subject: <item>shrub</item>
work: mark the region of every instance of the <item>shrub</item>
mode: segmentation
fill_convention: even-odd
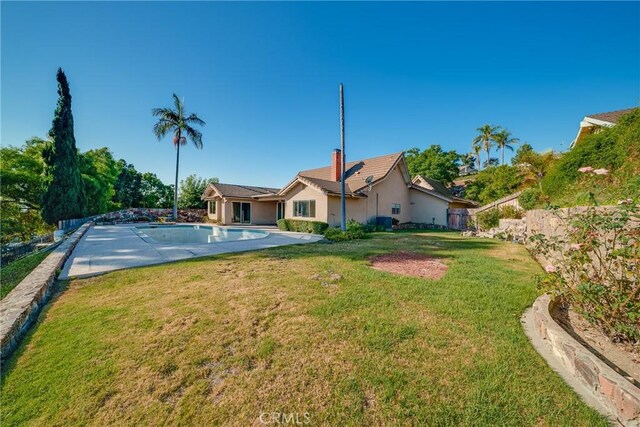
[[[366,232],[365,227],[363,224],[356,221],[352,219],[347,221],[346,226],[347,231],[346,232],[350,239],[360,239],[366,237]]]
[[[480,230],[487,230],[491,228],[497,227],[499,225],[500,213],[499,209],[491,209],[477,214],[476,219],[477,225]]]
[[[617,207],[608,209],[591,207],[581,213],[569,215],[556,210],[556,215],[567,231],[565,236],[548,238],[543,235],[531,236],[534,252],[550,262],[545,269],[548,275],[538,277],[538,284],[545,291],[569,304],[589,322],[598,326],[614,340],[626,340],[640,343],[640,280],[637,261],[640,257],[640,230],[633,222],[640,220],[636,203],[629,200]]]
[[[364,226],[365,232],[382,232],[386,231],[386,228],[384,226],[375,224],[376,223],[370,223]]]
[[[626,188],[626,183],[637,177],[640,170],[640,109],[636,109],[619,119],[617,125],[610,128],[602,128],[600,132],[589,135],[559,159],[542,181],[544,192],[555,200],[562,200],[564,205],[575,205],[574,195],[578,195],[584,186],[589,187],[591,182],[584,182],[584,176],[578,170],[583,167],[589,166],[595,169],[606,168],[611,172],[610,180],[601,183],[598,193],[602,193],[610,202],[620,198],[633,196],[632,188]]]
[[[331,228],[327,229],[324,233],[325,238],[334,242],[341,241],[360,239],[367,238],[367,233],[365,225],[362,224],[355,220],[351,219],[347,221],[346,228],[347,228],[346,232],[342,232],[339,228]]]
[[[476,179],[467,185],[465,191],[465,197],[478,201],[483,204],[486,204],[511,194],[518,190],[524,181],[524,179],[518,167],[503,165],[501,166],[487,168],[479,172]]]
[[[500,218],[517,219],[521,219],[523,216],[523,212],[522,210],[510,205],[505,205],[499,209],[500,211]]]
[[[520,206],[525,210],[530,210],[535,208],[538,203],[541,199],[542,194],[540,190],[536,188],[530,188],[524,190],[521,194],[518,199]]]
[[[328,228],[328,224],[324,222],[316,221],[297,220],[291,219],[279,219],[277,223],[279,229],[284,231],[305,232],[305,233],[322,234]]]
[[[289,220],[285,219],[281,219],[277,220],[277,225],[280,230],[285,231],[290,231]]]
[[[337,242],[348,240],[347,234],[341,231],[341,229],[337,228],[328,228],[324,233],[325,238],[332,241]]]

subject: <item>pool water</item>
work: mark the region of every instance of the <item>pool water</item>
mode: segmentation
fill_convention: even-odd
[[[266,237],[270,234],[266,231],[249,229],[232,229],[215,226],[201,225],[144,225],[140,226],[136,226],[137,234],[145,241],[151,241],[159,243],[211,243],[233,241],[257,239]]]

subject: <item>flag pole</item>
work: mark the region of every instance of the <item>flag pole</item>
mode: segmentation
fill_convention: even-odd
[[[344,94],[343,85],[344,84],[340,83],[340,119],[341,141],[341,229],[344,233],[346,230],[346,208],[345,185],[345,177],[346,173],[345,168],[346,163],[345,158],[346,158],[345,151],[345,136],[344,113]]]

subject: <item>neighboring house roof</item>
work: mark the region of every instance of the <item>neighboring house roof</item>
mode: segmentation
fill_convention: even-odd
[[[428,194],[434,197],[438,198],[447,202],[450,202],[454,199],[450,197],[446,197],[441,194],[437,192],[424,187],[423,186],[411,184],[408,188],[415,190]]]
[[[585,120],[590,119],[594,119],[600,121],[609,123],[613,125],[617,123],[620,118],[624,115],[633,111],[636,107],[632,108],[603,113],[592,114],[585,117]]]
[[[412,184],[412,188],[420,187],[428,189],[442,196],[450,201],[464,203],[469,205],[472,207],[476,207],[480,205],[477,202],[459,197],[455,196],[443,183],[437,180],[418,175],[413,179]]]
[[[268,195],[274,195],[280,190],[276,188],[260,187],[252,186],[217,183],[210,183],[206,189],[202,197],[203,199],[210,198],[215,196],[224,197],[251,198]]]
[[[404,156],[402,152],[372,158],[349,162],[346,163],[346,168],[345,191],[347,195],[353,197],[364,196],[363,190],[370,186],[372,186],[385,179],[395,166],[404,161]],[[316,188],[325,193],[339,195],[341,192],[341,185],[340,181],[335,181],[331,179],[332,169],[331,165],[325,167],[302,171],[298,173],[296,177],[279,192],[284,195],[297,181]],[[409,177],[405,167],[403,170],[409,183]],[[370,185],[366,181],[367,177],[371,177]]]
[[[414,184],[420,181],[424,182],[429,189],[429,187],[433,190],[441,194],[446,197],[453,198],[453,195],[447,188],[443,183],[437,180],[418,175],[412,181]]]
[[[592,133],[599,127],[611,127],[615,125],[621,117],[628,113],[629,113],[638,108],[637,106],[633,108],[625,109],[602,113],[593,114],[585,116],[581,122],[577,136],[571,143],[570,148],[572,148],[585,136]]]

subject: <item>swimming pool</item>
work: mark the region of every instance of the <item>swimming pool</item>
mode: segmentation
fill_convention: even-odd
[[[204,243],[202,244],[221,242],[245,240],[258,239],[267,237],[269,233],[263,230],[243,229],[225,228],[216,226],[202,225],[140,225],[135,227],[137,235],[144,240],[151,243]]]

